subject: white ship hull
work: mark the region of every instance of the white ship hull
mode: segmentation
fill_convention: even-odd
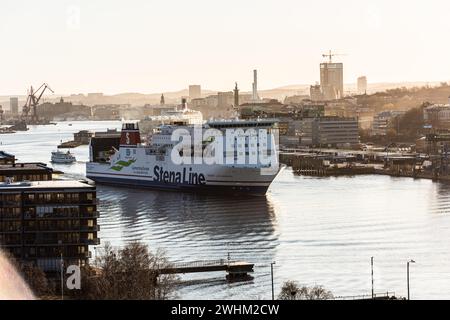
[[[99,183],[127,186],[151,188],[157,189],[215,193],[242,193],[260,195],[265,194],[271,183],[278,173],[278,171],[270,174],[267,173],[261,174],[261,169],[257,168],[252,169],[248,168],[235,168],[226,166],[214,165],[210,166],[204,165],[187,165],[179,166],[165,163],[141,164],[137,161],[128,167],[123,167],[119,172],[112,168],[111,164],[91,163],[87,163],[87,177]]]

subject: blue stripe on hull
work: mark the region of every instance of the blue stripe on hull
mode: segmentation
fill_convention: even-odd
[[[260,186],[232,186],[210,185],[205,185],[169,184],[153,181],[133,179],[126,179],[106,177],[90,176],[86,177],[98,183],[103,184],[111,185],[155,189],[159,190],[178,191],[189,192],[210,193],[221,194],[225,193],[230,194],[239,194],[264,195],[267,191],[268,187]]]

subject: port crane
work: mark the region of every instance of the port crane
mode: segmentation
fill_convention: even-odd
[[[44,93],[47,89],[53,93],[55,92],[49,87],[48,83],[44,83],[36,90],[35,91],[32,85],[30,89],[28,92],[28,96],[25,104],[23,107],[22,111],[24,116],[28,117],[29,113],[32,112],[31,119],[32,123],[38,121],[37,112],[37,107]]]
[[[332,58],[335,56],[343,56],[347,54],[342,54],[332,53],[332,52],[330,49],[328,53],[322,54],[322,57],[327,58],[329,59],[329,63],[332,63]]]

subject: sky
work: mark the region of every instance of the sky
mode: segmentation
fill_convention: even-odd
[[[296,84],[313,84],[319,80],[319,63],[323,61],[322,53],[332,50],[345,55],[335,57],[335,61],[344,62],[344,81],[353,84],[358,76],[366,75],[369,82],[450,81],[450,18],[450,2],[443,0],[358,0],[322,1],[284,0],[119,0],[0,0],[0,95],[25,94],[28,86],[47,82],[56,93],[66,94],[73,93],[102,92],[109,94],[124,92],[154,93],[181,90],[191,84],[201,84],[202,88],[214,90],[231,90],[236,80],[242,90],[251,90],[252,70],[256,68],[259,73],[259,88],[266,89]]]

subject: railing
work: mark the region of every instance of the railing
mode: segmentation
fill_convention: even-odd
[[[341,296],[335,297],[332,299],[337,300],[368,300],[373,298],[374,299],[387,299],[396,298],[395,293],[396,292],[386,292],[382,293],[374,293],[373,297],[372,298],[372,294],[359,295],[349,296]]]
[[[224,259],[219,259],[215,260],[196,261],[188,262],[171,264],[168,268],[173,269],[192,268],[201,267],[225,266],[232,262],[234,262]]]

